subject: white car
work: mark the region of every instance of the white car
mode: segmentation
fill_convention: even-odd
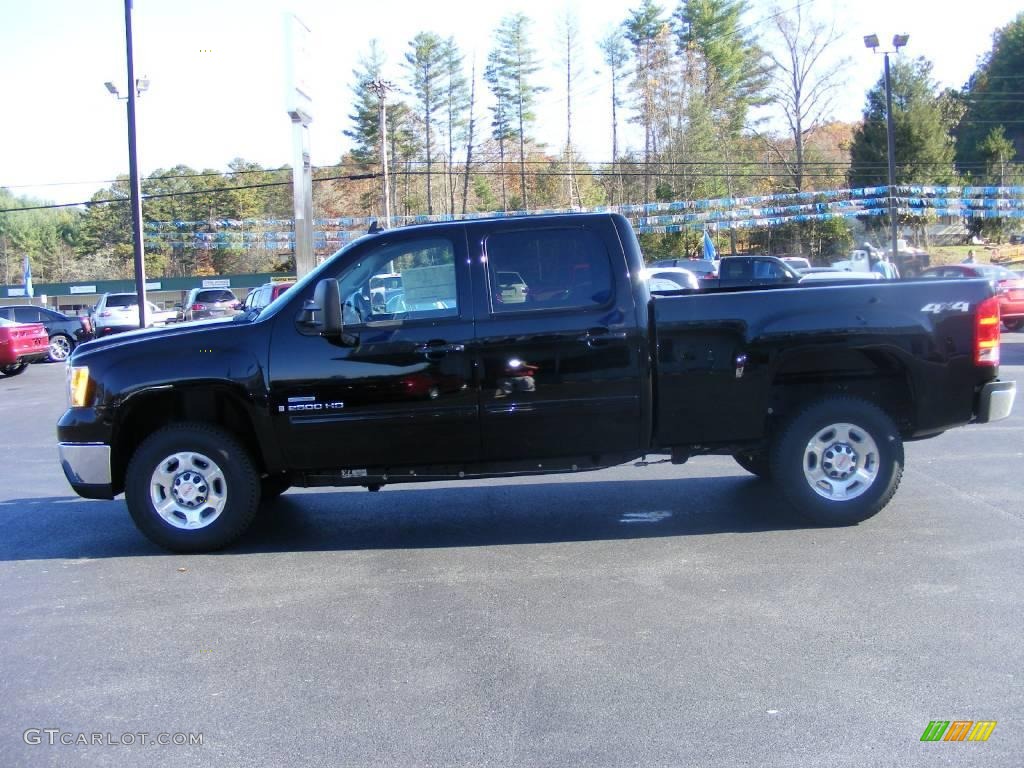
[[[139,329],[140,323],[137,295],[133,293],[109,293],[101,296],[90,312],[90,316],[96,337],[119,332]],[[151,302],[147,302],[146,327],[161,326],[176,319],[176,312],[172,310],[162,310]]]
[[[640,275],[642,279],[647,280],[650,291],[655,292],[686,290],[698,290],[700,287],[698,278],[692,271],[679,267],[650,267],[643,270]]]
[[[177,310],[171,309],[162,309],[152,302],[147,302],[146,322],[147,327],[160,326],[177,321],[178,315]]]

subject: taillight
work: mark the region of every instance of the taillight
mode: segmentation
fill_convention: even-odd
[[[993,366],[998,366],[1000,359],[1000,304],[998,298],[993,296],[981,302],[978,306],[975,323],[975,335],[974,358],[976,365]]]
[[[201,303],[194,303],[191,307],[191,311],[201,311],[206,309],[206,305]]]

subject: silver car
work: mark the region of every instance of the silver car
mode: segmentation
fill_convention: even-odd
[[[241,303],[230,289],[223,288],[205,289],[196,288],[191,290],[186,301],[183,306],[183,317],[184,321],[234,316],[241,310]]]

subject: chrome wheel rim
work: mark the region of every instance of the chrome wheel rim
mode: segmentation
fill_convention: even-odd
[[[188,530],[202,529],[213,523],[222,513],[227,501],[227,482],[222,470],[212,459],[200,453],[188,451],[182,451],[168,456],[157,464],[150,478],[150,496],[154,508],[164,521],[176,528]]]
[[[880,462],[879,448],[867,430],[851,423],[836,423],[818,430],[807,444],[803,460],[804,477],[811,488],[820,496],[831,501],[847,501],[859,497],[870,489],[878,477]]]
[[[49,355],[52,360],[58,362],[62,362],[66,360],[71,351],[71,345],[67,338],[63,336],[55,336],[50,340],[49,347]]]

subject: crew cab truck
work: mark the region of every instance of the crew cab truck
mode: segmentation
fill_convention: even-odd
[[[660,453],[678,464],[701,454],[732,454],[744,469],[774,481],[796,509],[822,525],[848,525],[864,520],[886,506],[901,480],[905,441],[927,438],[959,425],[1007,417],[1015,396],[1015,383],[998,381],[999,308],[988,282],[966,280],[682,291],[652,296],[642,275],[643,256],[627,220],[617,214],[573,214],[411,226],[369,235],[349,244],[266,308],[214,323],[133,332],[83,344],[69,359],[69,407],[57,424],[61,465],[74,490],[84,497],[110,499],[123,492],[134,523],[154,542],[174,551],[205,551],[227,546],[247,529],[261,501],[294,486],[363,486],[374,492],[386,484],[593,470]],[[407,274],[404,302],[371,302],[374,275]],[[512,298],[501,277],[510,274],[524,285]]]

